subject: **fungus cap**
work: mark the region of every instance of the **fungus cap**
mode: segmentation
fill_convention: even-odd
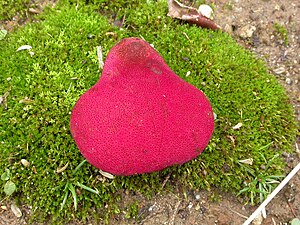
[[[198,156],[206,147],[212,135],[214,127],[214,119],[212,108],[208,99],[202,92],[176,75],[168,66],[161,56],[146,42],[138,38],[126,38],[113,47],[108,54],[104,66],[101,77],[97,83],[80,97],[72,111],[70,125],[72,135],[83,156],[94,166],[104,171],[117,175],[129,175],[147,173],[157,171],[176,164],[182,164]]]

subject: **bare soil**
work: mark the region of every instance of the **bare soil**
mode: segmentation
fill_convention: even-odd
[[[300,0],[291,0],[287,1],[279,0],[211,0],[206,3],[215,3],[215,20],[223,29],[234,37],[236,41],[265,61],[269,68],[270,73],[274,74],[286,89],[294,108],[296,121],[300,124],[300,7]],[[244,205],[240,199],[229,193],[224,193],[217,189],[209,191],[191,191],[185,196],[179,186],[176,192],[159,194],[149,200],[138,194],[124,194],[122,204],[138,201],[140,210],[137,220],[125,218],[125,212],[111,219],[110,224],[142,224],[146,225],[171,224],[208,224],[229,225],[242,224],[258,206]],[[298,172],[285,188],[278,194],[266,208],[267,212],[267,218],[254,224],[287,224],[294,218],[300,218],[300,173]],[[31,211],[25,206],[21,207],[23,214],[22,218],[17,218],[10,209],[10,203],[0,202],[0,225],[16,225],[27,224],[27,215]],[[288,164],[287,172],[299,163],[300,150],[300,137],[298,137],[293,154],[285,154],[284,156]],[[287,45],[283,38],[273,26],[277,23],[286,28],[288,39]],[[9,30],[20,22],[16,16],[15,20],[0,22],[3,27]],[[78,221],[71,224],[94,224],[93,221],[86,223]],[[42,11],[45,1],[36,7]]]

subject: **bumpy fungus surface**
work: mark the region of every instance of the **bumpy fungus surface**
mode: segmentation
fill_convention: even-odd
[[[207,98],[202,92],[179,77],[170,69],[158,52],[151,47],[147,42],[137,38],[126,38],[112,48],[107,57],[100,80],[90,89],[80,97],[72,112],[70,125],[72,135],[83,156],[94,166],[104,171],[117,175],[128,175],[139,174],[157,171],[175,164],[182,164],[198,156],[207,145],[213,133],[214,125],[212,108]]]

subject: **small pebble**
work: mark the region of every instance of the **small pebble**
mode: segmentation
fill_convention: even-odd
[[[254,34],[252,38],[253,44],[254,47],[258,47],[260,44],[260,40],[258,36]]]
[[[227,23],[224,27],[224,31],[228,33],[232,33],[233,31],[233,27],[228,24]]]
[[[286,78],[286,80],[285,80],[288,85],[291,85],[292,84],[292,80],[290,78]]]
[[[238,33],[240,37],[245,39],[248,38],[252,37],[255,31],[256,31],[256,27],[252,25],[248,24],[243,27],[241,27]]]
[[[283,152],[282,155],[287,158],[288,157],[290,157],[290,154],[286,152]]]
[[[11,204],[11,209],[14,215],[18,218],[22,216],[22,212],[21,211],[15,204]]]
[[[200,6],[198,10],[199,13],[208,18],[212,20],[213,18],[213,11],[212,9],[209,5],[204,4],[200,5]]]
[[[203,215],[207,210],[204,206],[200,206],[200,210]]]
[[[149,207],[148,211],[151,212],[153,211],[154,212],[159,210],[159,208],[155,202],[153,205]]]
[[[275,74],[281,74],[285,72],[286,71],[284,67],[281,67],[277,68],[273,70]]]
[[[92,39],[96,36],[92,34],[88,34],[87,38],[90,39]]]
[[[21,159],[21,162],[23,166],[27,167],[31,164],[25,159]]]

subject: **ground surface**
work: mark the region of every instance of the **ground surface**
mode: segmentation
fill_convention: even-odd
[[[296,119],[300,124],[300,17],[298,16],[300,12],[300,2],[297,0],[281,1],[267,0],[237,0],[233,1],[221,0],[209,1],[214,3],[216,7],[215,12],[215,21],[225,30],[233,35],[233,36],[240,44],[254,52],[257,56],[263,58],[270,69],[270,72],[276,76],[285,87],[293,105],[295,110]],[[179,186],[176,192],[162,195],[157,194],[153,199],[147,200],[141,196],[124,194],[124,199],[123,203],[130,202],[137,200],[142,208],[138,216],[141,224],[149,225],[156,224],[242,224],[249,215],[257,208],[249,205],[244,206],[237,197],[227,193],[223,193],[218,190],[194,192],[188,192],[185,196]],[[267,207],[267,217],[263,222],[258,224],[286,224],[292,219],[297,217],[300,218],[300,174],[298,173],[291,181],[275,198]],[[0,224],[10,224],[14,225],[21,224],[26,224],[26,216],[18,218],[11,212],[9,203],[1,202],[0,215]],[[290,171],[299,161],[300,136],[298,138],[294,154],[285,154],[288,165]],[[112,218],[111,224],[136,224],[135,220],[127,220],[122,213],[118,217]],[[280,24],[287,29],[288,44],[284,43],[284,38],[274,27],[275,23]],[[9,30],[16,25],[17,21],[11,21],[7,22],[2,22],[2,26]],[[25,206],[21,209],[24,216],[31,211]],[[36,8],[41,10],[46,1],[41,1],[42,3]],[[78,220],[76,224],[84,224]],[[93,224],[92,221],[86,224]]]

